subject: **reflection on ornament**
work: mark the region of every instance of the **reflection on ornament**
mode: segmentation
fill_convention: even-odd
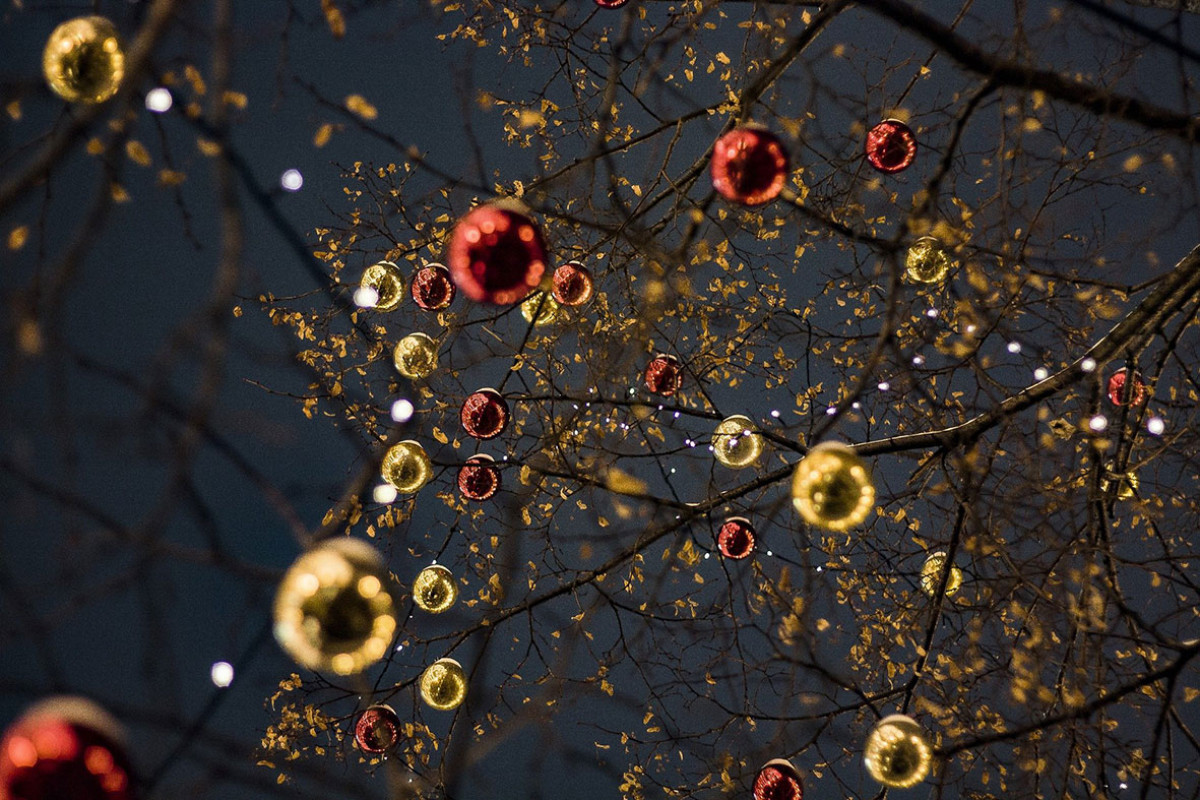
[[[479,454],[469,458],[465,464],[460,467],[457,478],[457,482],[461,493],[467,499],[477,501],[484,501],[492,497],[498,491],[500,484],[500,472],[491,456],[484,454]]]
[[[803,787],[799,774],[791,763],[787,759],[777,758],[767,762],[757,773],[752,790],[754,800],[803,800]]]
[[[945,248],[939,240],[933,237],[927,236],[920,238],[909,247],[905,261],[906,272],[909,278],[916,282],[931,284],[940,283],[948,274],[952,265],[952,261]]]
[[[433,473],[432,464],[424,448],[416,440],[404,440],[390,447],[384,457],[381,467],[382,478],[400,493],[411,494],[416,493],[431,480]]]
[[[789,158],[779,138],[764,129],[746,126],[734,129],[722,136],[714,146],[711,163],[711,174],[714,189],[727,200],[744,205],[755,206],[764,204],[774,199],[783,188],[789,169]]]
[[[864,762],[870,776],[885,787],[894,788],[909,788],[922,781],[931,770],[932,752],[921,728],[910,717],[900,714],[894,714],[883,719],[872,729],[867,740],[864,755]]]
[[[1113,373],[1107,384],[1107,392],[1110,402],[1117,406],[1122,406],[1126,404],[1126,397],[1130,398],[1127,403],[1134,406],[1143,404],[1147,398],[1147,390],[1140,374],[1136,370],[1132,374],[1131,388],[1126,388],[1129,375],[1128,369],[1122,367]]]
[[[509,418],[509,412],[507,404],[501,395],[494,389],[485,388],[477,391],[467,397],[462,406],[460,413],[461,424],[468,435],[481,440],[491,439],[501,434],[507,425]]]
[[[527,297],[521,304],[521,313],[526,321],[537,326],[552,324],[558,321],[561,316],[561,307],[552,295],[541,292],[535,292]]]
[[[360,280],[360,289],[373,290],[378,297],[373,306],[376,310],[386,312],[391,311],[398,307],[403,297],[404,289],[404,280],[401,272],[397,265],[390,261],[380,261],[365,270]]]
[[[441,565],[432,565],[423,569],[413,582],[413,599],[418,608],[432,614],[439,614],[451,608],[456,601],[458,594],[457,585],[449,569]]]
[[[388,752],[397,744],[400,732],[400,721],[395,711],[389,705],[379,704],[370,706],[360,714],[355,726],[355,740],[360,750],[366,753],[378,755]]]
[[[940,550],[928,556],[922,568],[920,580],[922,590],[929,596],[934,596],[941,581],[946,562],[946,554]],[[945,595],[949,597],[955,594],[961,586],[963,580],[962,571],[956,566],[951,565],[949,574],[946,580]]]
[[[674,395],[681,387],[683,379],[683,368],[681,362],[672,355],[664,354],[658,354],[647,365],[644,372],[644,383],[647,389],[652,393],[667,397]]]
[[[420,308],[427,310],[440,310],[448,307],[452,302],[456,294],[456,288],[450,276],[449,270],[441,264],[431,263],[421,268],[414,276],[411,287],[411,294],[414,301]]]
[[[878,171],[890,174],[905,170],[913,163],[917,150],[916,138],[910,128],[904,123],[895,119],[887,119],[873,126],[868,133],[865,144],[865,152],[869,163]]]
[[[422,700],[431,707],[437,710],[452,710],[461,704],[465,698],[467,690],[467,680],[461,665],[455,660],[443,657],[427,668],[420,678],[419,689]]]
[[[286,572],[277,592],[274,606],[275,636],[282,648],[300,665],[313,670],[331,670],[341,676],[361,672],[384,656],[397,628],[395,607],[388,585],[389,576],[383,561],[375,549],[361,541],[344,537],[325,541],[300,556]]]
[[[761,434],[754,432],[755,427],[752,420],[742,415],[734,415],[723,420],[715,429],[712,441],[715,458],[726,467],[735,468],[742,468],[754,465],[760,456],[764,446]]]
[[[874,509],[875,491],[869,469],[848,445],[836,442],[824,442],[812,448],[797,465],[792,482],[793,504],[804,520],[813,526],[841,532],[865,521]]]
[[[425,333],[418,332],[407,335],[397,343],[393,353],[393,363],[398,372],[405,377],[416,380],[424,379],[434,372],[438,365],[438,348],[436,342]]]
[[[36,703],[9,726],[0,742],[0,798],[7,800],[130,800],[136,795],[131,780],[123,730],[117,721],[92,701],[79,697],[63,696],[50,698]]]
[[[471,300],[505,305],[519,301],[538,285],[546,269],[546,249],[541,233],[530,218],[519,211],[497,204],[477,206],[458,221],[452,233],[447,256],[450,272],[455,283]]]
[[[63,22],[51,34],[43,52],[43,71],[50,88],[61,97],[70,102],[99,103],[109,99],[117,92],[125,73],[125,58],[116,28],[108,19],[98,16],[82,16]]]
[[[592,298],[594,291],[594,282],[590,271],[581,263],[577,261],[571,261],[558,267],[553,274],[553,296],[561,305],[571,307],[583,305]]]
[[[756,538],[755,530],[747,519],[743,517],[730,517],[722,525],[717,536],[718,548],[723,556],[732,559],[742,559],[748,557],[754,550]]]

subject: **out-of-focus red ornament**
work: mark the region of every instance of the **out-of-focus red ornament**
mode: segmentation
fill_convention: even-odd
[[[9,727],[0,743],[0,797],[4,800],[130,800],[135,796],[123,743],[123,733],[117,721],[93,702],[79,697],[56,697],[36,703]]]
[[[479,205],[459,220],[452,233],[447,256],[450,273],[455,284],[472,300],[502,305],[518,302],[538,285],[546,269],[546,248],[542,235],[533,221],[522,212],[501,204]]]
[[[887,119],[875,125],[868,131],[865,143],[865,152],[868,162],[878,171],[890,174],[903,171],[913,164],[917,150],[917,141],[911,129],[904,123],[895,119]]]
[[[792,764],[787,759],[773,759],[759,769],[752,789],[754,800],[802,800],[803,796],[802,782],[798,773]]]
[[[594,283],[591,273],[584,265],[577,261],[571,261],[558,267],[553,274],[553,296],[562,306],[577,306],[585,304],[592,298],[594,291]]]
[[[441,264],[431,263],[418,270],[413,279],[411,286],[411,294],[413,299],[420,308],[427,310],[440,310],[449,306],[456,295],[456,289],[448,269]]]
[[[723,523],[718,533],[717,540],[719,550],[724,557],[732,559],[743,559],[747,557],[753,552],[756,541],[756,532],[748,520],[742,517],[730,517]]]
[[[360,750],[372,754],[382,754],[392,749],[398,742],[400,731],[400,721],[395,711],[389,705],[379,704],[368,707],[359,717],[355,726],[355,740]]]
[[[492,497],[499,490],[501,478],[499,469],[491,456],[484,454],[478,454],[469,458],[465,464],[460,467],[457,478],[457,482],[461,493],[465,498],[475,501],[485,501]]]
[[[782,143],[775,135],[764,129],[748,126],[733,129],[721,137],[714,146],[711,164],[711,173],[714,189],[728,201],[750,206],[762,205],[774,199],[783,188],[789,169],[789,159]]]
[[[1132,386],[1127,390],[1126,385],[1129,374],[1128,370],[1123,367],[1112,374],[1108,382],[1107,391],[1110,402],[1117,406],[1122,406],[1126,404],[1125,399],[1128,391],[1129,405],[1139,405],[1146,401],[1147,395],[1146,387],[1139,373],[1135,371],[1132,374]]]
[[[494,389],[484,388],[469,395],[463,403],[460,414],[461,423],[465,431],[473,437],[484,440],[493,438],[501,434],[509,422],[509,409],[503,397]]]
[[[595,0],[595,3],[602,8],[611,9],[619,8],[627,3],[629,0]]]
[[[683,367],[679,360],[673,356],[666,354],[658,354],[649,362],[644,371],[644,383],[647,389],[652,393],[667,397],[674,395],[681,387],[683,379]]]

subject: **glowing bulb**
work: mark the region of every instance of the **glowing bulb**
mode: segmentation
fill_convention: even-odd
[[[303,185],[303,176],[299,170],[292,168],[284,171],[281,176],[280,180],[280,184],[283,189],[290,192],[295,192],[300,190]]]
[[[441,565],[433,565],[425,568],[418,574],[413,583],[413,600],[417,607],[431,614],[438,614],[449,610],[457,600],[458,592],[457,585],[449,569]]]
[[[390,484],[384,483],[374,487],[372,495],[374,502],[382,504],[391,504],[397,499],[398,493],[395,487]]]
[[[717,461],[727,467],[737,469],[754,465],[761,456],[764,446],[762,435],[755,431],[755,425],[751,419],[743,415],[733,415],[720,422],[714,432],[712,440],[713,453]]]
[[[796,466],[791,487],[794,506],[805,521],[814,526],[830,530],[843,531],[864,522],[874,510],[875,491],[870,472],[865,464],[849,446],[836,442],[824,442],[812,448]]]
[[[223,661],[218,661],[212,665],[210,673],[211,680],[214,685],[220,688],[225,688],[231,685],[234,677],[234,668],[230,663]]]
[[[399,341],[393,350],[393,363],[397,371],[405,377],[414,380],[425,379],[436,370],[438,363],[438,347],[436,342],[425,333],[418,332],[409,334]]]
[[[428,667],[423,673],[419,682],[419,690],[422,700],[433,709],[445,711],[458,707],[466,697],[467,687],[466,675],[458,662],[449,658],[443,658]]]
[[[910,246],[905,259],[906,272],[910,280],[920,283],[935,284],[943,281],[952,267],[952,261],[943,244],[936,238],[926,236],[920,238]]]
[[[1080,363],[1080,367],[1083,372],[1088,373],[1093,372],[1097,366],[1097,362],[1092,357],[1086,357]]]
[[[870,776],[885,787],[894,788],[909,788],[921,782],[930,772],[932,761],[932,751],[921,728],[909,716],[895,713],[883,719],[869,733],[864,752],[864,763]]]
[[[389,448],[382,461],[381,472],[383,479],[401,493],[408,494],[416,493],[431,480],[433,475],[432,464],[423,447],[416,440],[404,440]]]
[[[929,596],[934,596],[940,583],[946,563],[946,552],[939,551],[933,553],[928,556],[922,567],[920,581],[922,590]],[[961,586],[963,578],[962,572],[958,567],[951,565],[949,575],[946,580],[945,595],[948,597],[954,595]]]
[[[377,295],[377,300],[373,306],[376,310],[386,312],[394,310],[402,300],[405,286],[403,276],[397,265],[389,261],[380,261],[365,270],[360,281],[360,288],[374,290]],[[364,307],[373,307],[367,304],[358,303]]]
[[[148,92],[145,99],[145,107],[150,111],[157,113],[164,113],[172,108],[173,102],[173,97],[169,89],[162,87],[156,87]]]
[[[1156,436],[1161,435],[1165,432],[1165,420],[1161,417],[1156,416],[1150,418],[1147,422],[1147,429],[1149,433]]]
[[[1012,354],[1018,354],[1021,352],[1022,346],[1019,342],[1013,341],[1008,343],[1007,347],[1007,351]]]
[[[397,400],[392,404],[390,415],[393,420],[398,423],[403,423],[409,421],[412,417],[415,410],[411,401],[403,398]]]
[[[1037,381],[1042,381],[1047,379],[1049,375],[1048,370],[1044,367],[1039,367],[1034,370],[1034,376]]]
[[[117,93],[125,72],[125,57],[116,27],[108,19],[98,16],[82,16],[63,22],[51,33],[43,52],[43,71],[50,88],[61,97],[69,102],[98,103],[106,101]]]
[[[374,308],[378,303],[379,299],[379,294],[377,290],[372,287],[366,286],[360,286],[355,291],[353,295],[353,300],[356,305],[361,308],[368,309]]]
[[[1106,430],[1109,423],[1107,418],[1101,414],[1097,414],[1089,419],[1088,425],[1091,430],[1098,433]]]

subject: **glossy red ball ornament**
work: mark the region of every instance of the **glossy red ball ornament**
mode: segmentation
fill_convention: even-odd
[[[370,754],[383,754],[390,750],[397,744],[400,733],[400,721],[395,711],[389,705],[379,704],[370,706],[360,714],[355,726],[355,740],[360,750]]]
[[[644,372],[644,384],[650,392],[665,397],[673,396],[680,389],[683,379],[683,367],[679,360],[673,356],[666,354],[658,354],[647,365]]]
[[[594,283],[591,273],[584,265],[577,261],[572,261],[558,267],[553,274],[553,283],[552,294],[559,304],[565,306],[577,306],[585,304],[592,298],[594,291]]]
[[[1126,368],[1120,368],[1110,377],[1107,387],[1107,392],[1110,402],[1117,406],[1122,406],[1126,404],[1125,399],[1128,395],[1130,405],[1139,405],[1146,401],[1147,391],[1139,373],[1135,371],[1132,374],[1132,386],[1127,390],[1126,385],[1129,373]]]
[[[449,306],[456,295],[456,288],[452,280],[448,269],[441,264],[431,263],[423,267],[415,274],[411,284],[411,294],[413,299],[420,308],[427,310],[440,310]]]
[[[740,517],[730,517],[722,525],[717,536],[718,549],[724,557],[737,560],[746,558],[753,552],[756,541],[756,535],[754,529],[747,519]]]
[[[460,467],[457,478],[457,484],[462,495],[469,500],[478,501],[485,501],[495,495],[500,486],[501,477],[499,468],[495,465],[494,460],[491,456],[484,454],[479,454],[469,458],[465,464]]]
[[[602,8],[611,9],[619,8],[627,3],[629,0],[594,0],[596,4]]]
[[[128,761],[122,744],[123,734],[118,723],[95,703],[80,697],[57,697],[37,703],[9,727],[0,743],[0,797],[4,800],[131,800],[135,797]]]
[[[447,258],[452,280],[471,300],[502,305],[518,302],[539,284],[546,269],[546,249],[542,235],[533,221],[522,212],[501,204],[489,204],[476,207],[458,221],[451,235]]]
[[[917,144],[915,136],[909,127],[899,120],[887,119],[873,126],[868,132],[865,143],[865,152],[868,162],[878,171],[890,174],[905,170],[914,162],[917,150]]]
[[[773,759],[765,764],[759,771],[755,779],[752,792],[755,800],[802,800],[803,796],[802,782],[798,773],[787,759]]]
[[[460,413],[461,423],[466,433],[475,438],[484,440],[493,438],[501,434],[509,422],[509,409],[503,397],[494,389],[484,388],[469,395],[463,403]]]
[[[748,206],[762,205],[774,199],[782,189],[789,171],[789,159],[782,143],[775,135],[761,128],[748,126],[736,128],[722,136],[714,146],[711,163],[711,174],[714,189],[726,200]]]

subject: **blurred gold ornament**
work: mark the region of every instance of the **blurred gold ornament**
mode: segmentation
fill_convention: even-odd
[[[846,530],[865,521],[874,509],[875,491],[870,472],[865,464],[849,446],[836,442],[824,442],[814,447],[797,465],[792,482],[792,494],[794,506],[806,522],[817,527],[837,531]]]
[[[543,292],[534,292],[521,303],[521,313],[525,320],[537,326],[549,325],[559,321],[562,315],[561,306],[551,294]]]
[[[451,571],[442,565],[432,565],[423,569],[413,582],[413,600],[420,609],[433,614],[441,613],[451,608],[456,601],[459,592]]]
[[[418,492],[433,477],[432,464],[425,450],[416,440],[404,440],[389,448],[382,461],[381,472],[383,479],[401,493],[410,494]]]
[[[400,374],[407,378],[417,380],[427,378],[438,367],[438,348],[436,342],[425,333],[416,332],[406,336],[398,342],[394,349],[393,358],[394,366]]]
[[[929,596],[934,596],[941,581],[942,574],[946,564],[946,554],[940,550],[928,556],[922,568],[920,581],[922,590]],[[946,580],[945,595],[948,597],[954,595],[961,586],[963,580],[962,571],[958,567],[951,565],[949,574]]]
[[[369,544],[351,538],[337,538],[323,542],[299,557],[287,571],[277,591],[274,609],[274,633],[281,647],[300,665],[313,670],[331,670],[341,676],[361,672],[384,656],[396,631],[397,623],[394,601],[387,585],[388,573],[381,557]]]
[[[953,263],[944,245],[934,237],[926,236],[920,238],[910,246],[906,255],[905,264],[907,275],[911,280],[921,283],[932,284],[939,283],[948,275]]]
[[[883,719],[871,731],[866,742],[864,761],[867,771],[873,779],[888,788],[909,788],[921,782],[931,772],[932,752],[921,728],[910,717],[896,713]]]
[[[109,99],[118,91],[125,72],[125,57],[116,28],[108,19],[98,16],[82,16],[63,22],[51,33],[43,53],[43,71],[50,88],[61,97],[70,102],[99,103]]]
[[[437,710],[451,710],[459,706],[465,698],[467,690],[467,680],[461,665],[455,660],[443,657],[427,668],[420,678],[419,689],[422,700],[431,707]]]
[[[754,465],[762,454],[764,445],[762,435],[756,432],[752,419],[742,415],[733,415],[723,420],[715,429],[712,440],[714,456],[724,466],[736,469]]]
[[[373,290],[377,296],[374,304],[360,303],[360,305],[372,307],[379,311],[391,311],[398,307],[403,297],[405,285],[402,272],[394,262],[383,260],[369,267],[365,270],[360,280],[360,289],[366,289]]]

